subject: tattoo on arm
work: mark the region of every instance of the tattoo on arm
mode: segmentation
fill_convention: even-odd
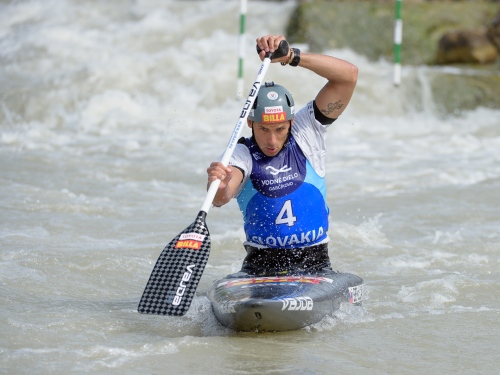
[[[336,110],[337,110],[341,109],[344,105],[341,102],[341,100],[336,101],[338,102],[332,103],[328,103],[327,108],[326,110],[322,109],[321,111],[323,114],[328,116],[330,114]]]

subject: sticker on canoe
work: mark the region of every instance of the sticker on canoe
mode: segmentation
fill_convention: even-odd
[[[205,240],[205,235],[204,235],[197,233],[184,233],[182,234],[181,234],[175,246],[175,248],[185,248],[189,249],[198,250],[201,248],[204,238]]]
[[[311,297],[305,296],[304,297],[300,297],[280,299],[280,300],[283,304],[282,311],[285,310],[295,311],[312,310],[313,308],[313,301]]]
[[[219,309],[222,314],[231,314],[236,313],[236,311],[234,307],[236,303],[235,301],[229,301],[222,303]]]
[[[348,288],[349,294],[349,302],[352,304],[358,303],[362,301],[363,291],[363,284],[357,286]]]
[[[326,282],[331,283],[334,281],[328,278],[322,277],[300,276],[284,276],[282,277],[265,277],[247,278],[237,279],[225,281],[219,284],[218,287],[223,286],[227,288],[246,285],[252,285],[268,283],[301,283],[318,284],[321,282]]]

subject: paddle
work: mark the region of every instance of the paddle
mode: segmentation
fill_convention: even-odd
[[[210,186],[203,204],[194,222],[172,240],[162,251],[152,271],[138,307],[138,312],[147,314],[170,315],[182,316],[188,311],[208,259],[211,246],[210,235],[206,223],[206,216],[211,206],[221,181],[216,179]],[[288,44],[284,39],[280,44],[278,49],[273,53],[268,53],[263,61],[249,95],[244,105],[241,113],[220,163],[226,166],[231,158],[250,111],[253,105],[272,58],[284,57],[288,52]]]

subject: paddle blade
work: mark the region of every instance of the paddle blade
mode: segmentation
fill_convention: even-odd
[[[200,211],[195,221],[168,244],[161,253],[150,276],[138,307],[138,312],[147,314],[168,315],[184,315],[188,310],[190,306],[206,264],[208,260],[211,244],[209,233],[206,224],[206,212]]]

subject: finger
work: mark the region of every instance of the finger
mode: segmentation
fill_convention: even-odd
[[[267,35],[257,39],[256,41],[259,48],[267,53],[270,52],[274,52],[274,36],[272,35]]]
[[[219,162],[212,162],[210,165],[210,167],[217,168],[215,167],[221,166],[223,165]]]
[[[275,35],[273,38],[273,52],[279,48],[279,45],[281,41],[285,39],[284,36],[279,35]]]
[[[218,179],[222,181],[226,179],[228,175],[225,171],[215,170],[217,171],[213,171],[209,174],[208,179],[211,181],[217,180]]]
[[[259,56],[263,57],[262,56],[262,54],[266,55],[266,42],[264,39],[264,37],[260,37],[262,38],[257,38],[256,41],[257,46],[261,51],[260,53],[259,51]]]
[[[266,55],[267,54],[265,50],[261,50],[261,52],[259,52],[259,57],[262,62],[265,59]]]
[[[218,179],[222,181],[226,180],[230,181],[232,179],[232,175],[233,171],[231,166],[229,166],[229,165],[225,167],[222,163],[218,162],[213,162],[207,170],[208,178],[208,182],[212,182]]]

